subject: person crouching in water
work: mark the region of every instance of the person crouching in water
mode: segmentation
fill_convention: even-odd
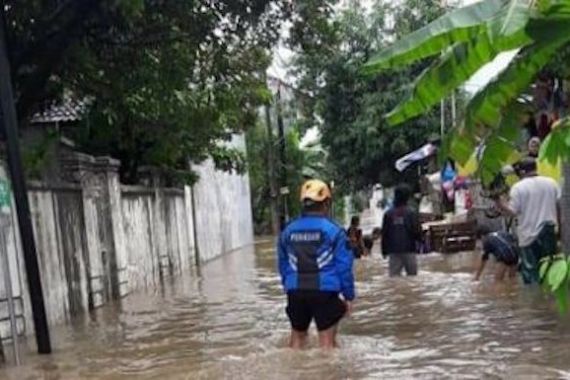
[[[285,227],[278,240],[278,265],[284,290],[287,294],[287,304],[286,311],[292,327],[289,346],[295,349],[300,349],[305,345],[311,320],[315,321],[319,337],[319,347],[329,349],[336,347],[337,326],[341,319],[352,312],[352,303],[355,298],[353,270],[353,256],[344,229],[331,220],[328,216],[332,198],[331,191],[327,184],[319,180],[310,180],[302,185],[300,199],[303,206],[303,214]]]
[[[503,231],[497,232],[490,232],[488,228],[480,226],[478,230],[478,236],[482,241],[482,246],[483,252],[474,280],[479,281],[490,256],[494,256],[497,263],[497,269],[495,273],[495,281],[502,282],[508,273],[509,278],[514,278],[517,274],[519,259],[518,245],[515,237],[511,234]]]
[[[417,275],[417,267],[416,244],[421,241],[422,237],[421,227],[417,213],[408,207],[408,201],[410,197],[410,191],[408,187],[404,185],[400,185],[395,189],[393,207],[384,215],[382,231],[382,253],[384,257],[388,256],[389,260],[389,272],[390,276],[400,276],[404,269],[409,277]]]

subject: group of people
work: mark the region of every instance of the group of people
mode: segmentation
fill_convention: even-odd
[[[394,193],[393,207],[385,213],[381,230],[375,229],[371,237],[363,237],[358,218],[353,218],[347,231],[329,217],[332,199],[330,188],[325,182],[318,180],[308,180],[301,188],[302,215],[288,224],[281,233],[278,243],[278,268],[287,298],[286,312],[291,324],[290,348],[301,348],[305,345],[310,324],[314,319],[318,332],[320,346],[325,349],[337,347],[336,336],[338,324],[343,317],[352,313],[355,290],[353,271],[353,259],[369,255],[375,240],[381,239],[382,255],[389,260],[389,272],[391,276],[400,276],[404,270],[407,275],[416,275],[418,270],[416,252],[417,244],[423,237],[417,213],[407,206],[411,191],[405,186],[398,186]],[[483,254],[474,279],[479,280],[490,256],[495,256],[497,263],[496,279],[501,281],[507,276],[514,277],[519,269],[524,282],[528,284],[540,282],[539,273],[540,259],[556,251],[556,229],[560,225],[558,202],[561,194],[557,181],[538,175],[536,160],[530,156],[520,162],[517,169],[521,180],[512,187],[508,199],[498,198],[494,204],[504,215],[517,218],[516,236],[506,231],[488,231],[481,225],[479,232],[483,245]]]
[[[516,172],[521,179],[511,188],[508,200],[503,197],[498,197],[495,202],[496,207],[505,217],[517,218],[516,235],[505,231],[487,231],[482,225],[479,230],[479,235],[483,242],[483,254],[475,276],[476,281],[480,278],[489,257],[494,256],[497,262],[496,280],[502,281],[508,272],[511,277],[515,277],[518,269],[525,284],[540,283],[539,268],[541,259],[547,256],[555,254],[557,249],[557,234],[560,228],[560,214],[559,203],[561,192],[558,183],[549,177],[538,175],[536,158],[530,155],[516,165]]]
[[[302,216],[289,223],[282,232],[278,241],[278,268],[287,298],[286,312],[291,324],[290,347],[297,349],[305,346],[309,325],[314,320],[318,331],[319,345],[323,348],[333,348],[337,346],[336,337],[338,323],[345,316],[351,314],[355,291],[353,268],[354,259],[370,254],[374,241],[381,237],[383,255],[388,256],[391,276],[400,275],[404,269],[408,275],[417,275],[417,263],[415,253],[415,244],[421,233],[417,214],[406,206],[411,192],[404,186],[398,187],[395,192],[393,208],[385,214],[382,230],[374,229],[372,237],[364,238],[359,227],[359,219],[353,218],[350,228],[346,231],[329,217],[332,199],[330,188],[325,182],[318,180],[310,180],[302,185],[300,197],[303,209]]]
[[[352,217],[347,233],[351,249],[355,258],[359,258],[370,255],[374,242],[380,239],[382,256],[389,259],[389,273],[392,277],[401,275],[404,271],[409,276],[417,275],[417,260],[415,252],[422,239],[422,232],[419,220],[418,213],[407,205],[411,195],[411,190],[405,185],[399,185],[394,192],[393,206],[384,214],[382,228],[377,227],[373,229],[371,236],[363,236],[360,226],[360,219],[356,216]]]

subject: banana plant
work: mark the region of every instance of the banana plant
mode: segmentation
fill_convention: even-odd
[[[483,0],[477,3],[451,11],[428,25],[410,34],[379,53],[366,63],[362,69],[364,74],[373,75],[381,71],[408,65],[423,59],[432,59],[431,65],[411,84],[410,95],[385,117],[391,125],[396,125],[425,113],[447,96],[460,87],[478,70],[503,52],[515,51],[516,55],[509,65],[470,99],[466,106],[463,119],[446,136],[443,147],[446,154],[463,165],[482,146],[486,147],[480,155],[479,169],[484,183],[489,183],[515,150],[514,142],[518,126],[522,124],[523,104],[518,97],[529,88],[539,72],[555,59],[558,52],[570,44],[570,0]],[[570,284],[570,262],[565,254],[544,259],[540,269],[543,285],[556,297],[560,311],[568,310],[568,288]],[[542,145],[540,159],[555,164],[561,160],[565,163],[565,173],[570,171],[570,137],[570,118],[565,118],[558,123]],[[570,222],[570,215],[563,216],[563,226]],[[565,252],[570,254],[570,244],[566,241]]]
[[[551,61],[558,50],[570,42],[570,0],[484,0],[477,3],[451,11],[428,25],[401,39],[369,60],[362,69],[363,73],[370,75],[426,59],[432,59],[432,63],[414,82],[410,90],[410,95],[385,117],[392,126],[423,114],[464,84],[479,69],[496,58],[498,54],[513,50],[518,51],[512,62],[487,85],[479,90],[468,102],[462,122],[448,134],[446,144],[449,156],[462,164],[470,158],[478,146],[487,146],[480,168],[483,181],[489,183],[515,147],[512,138],[513,125],[520,125],[521,112],[516,111],[522,106],[517,99],[531,84],[541,69]]]

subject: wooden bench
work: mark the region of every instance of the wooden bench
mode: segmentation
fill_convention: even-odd
[[[433,225],[429,227],[429,234],[431,242],[431,246],[434,251],[445,253],[454,253],[464,251],[474,250],[476,246],[476,221],[469,221],[465,222]]]

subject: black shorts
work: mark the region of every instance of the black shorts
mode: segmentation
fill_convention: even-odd
[[[332,327],[338,323],[346,313],[346,307],[344,303],[336,292],[297,290],[288,293],[288,303],[286,311],[291,323],[291,325],[294,330],[303,332],[307,331],[313,318],[319,331],[323,331]]]
[[[501,263],[507,266],[514,266],[518,265],[518,258],[508,257],[498,257],[496,258],[497,262]]]

